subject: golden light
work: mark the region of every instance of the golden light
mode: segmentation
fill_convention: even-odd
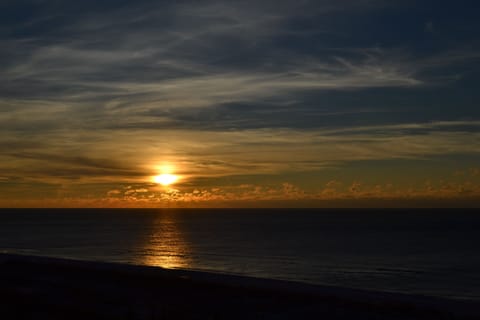
[[[167,212],[158,216],[153,223],[153,232],[146,242],[142,251],[148,253],[145,255],[139,255],[136,259],[139,265],[143,265],[158,266],[164,268],[191,268],[190,255],[191,257],[189,244],[185,238],[184,234],[177,221],[174,214]]]
[[[178,176],[172,174],[166,173],[159,175],[154,177],[153,180],[155,183],[160,184],[164,186],[166,186],[170,185],[174,183],[178,180]]]

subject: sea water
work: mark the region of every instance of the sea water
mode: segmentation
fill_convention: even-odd
[[[306,282],[317,284],[419,294],[464,299],[480,299],[480,215],[473,210],[436,209],[192,209],[0,209],[0,251],[4,252],[156,266],[167,268],[182,268]]]

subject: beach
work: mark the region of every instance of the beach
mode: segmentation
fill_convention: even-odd
[[[44,257],[0,254],[1,301],[0,318],[5,319],[303,319],[307,318],[330,319],[480,319],[480,312],[476,301],[448,299],[305,284],[301,283],[195,271],[99,262],[93,262]]]

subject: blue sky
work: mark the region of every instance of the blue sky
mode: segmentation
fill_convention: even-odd
[[[83,205],[125,205],[168,206],[174,203],[226,203],[230,201],[290,201],[308,203],[334,199],[445,199],[479,203],[480,108],[479,101],[480,50],[478,12],[479,5],[474,1],[83,1],[30,1],[3,1],[0,5],[0,147],[0,188],[5,196],[4,205],[15,205],[27,199],[33,205],[65,205],[66,201]],[[154,184],[151,177],[167,170],[181,177],[176,185],[165,189]]]

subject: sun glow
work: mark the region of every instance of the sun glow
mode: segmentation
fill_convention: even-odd
[[[153,181],[158,184],[160,184],[164,186],[166,186],[170,185],[174,183],[178,180],[178,176],[172,174],[166,173],[153,177]]]

